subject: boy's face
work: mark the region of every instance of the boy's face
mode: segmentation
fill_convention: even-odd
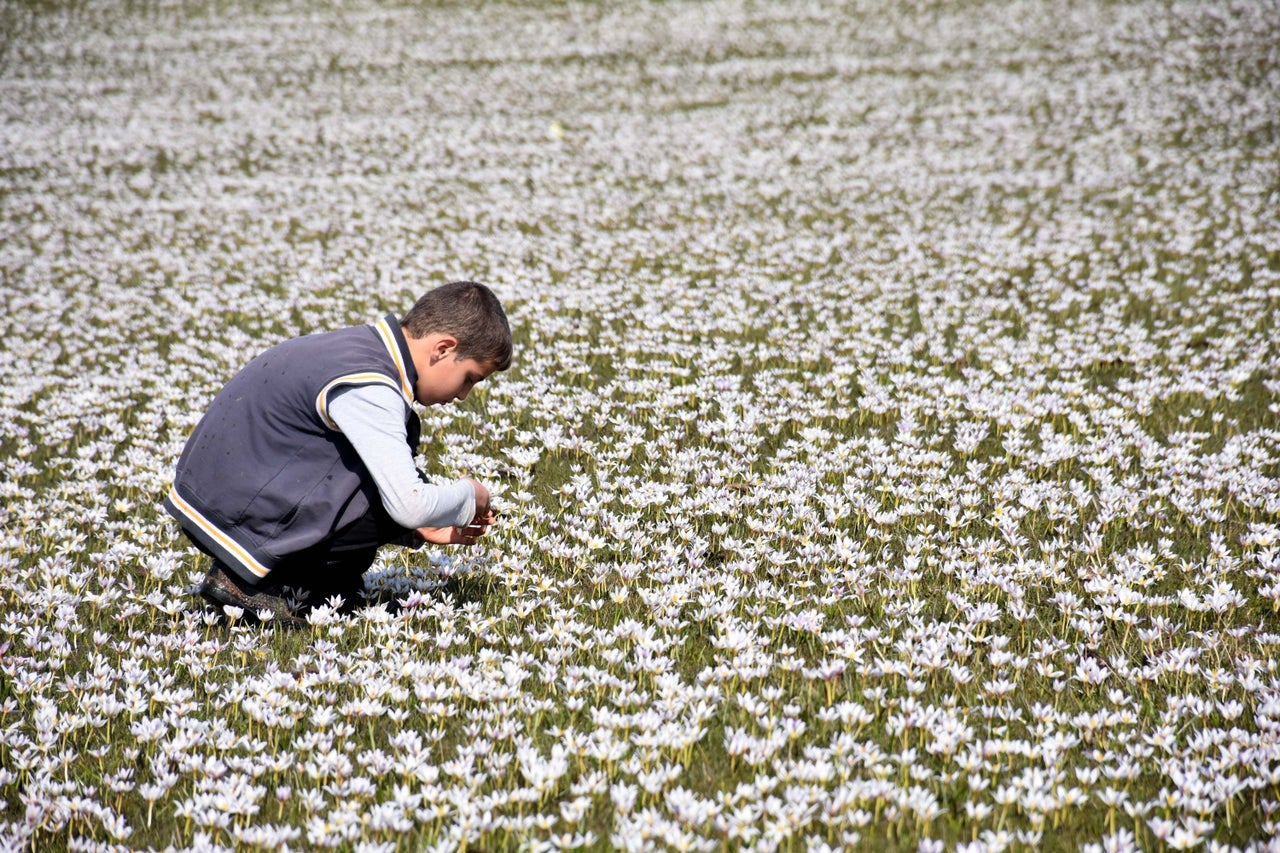
[[[494,365],[474,359],[457,359],[456,354],[456,343],[438,345],[430,351],[425,364],[418,364],[418,380],[415,392],[416,400],[423,405],[447,404],[455,400],[465,400],[472,388],[485,379],[494,371]]]

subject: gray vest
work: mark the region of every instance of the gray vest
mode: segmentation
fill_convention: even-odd
[[[421,422],[411,405],[418,376],[398,321],[389,314],[375,323],[292,339],[266,350],[242,369],[215,398],[189,438],[178,462],[174,484],[165,500],[165,508],[198,544],[251,583],[263,578],[286,557],[321,543],[380,505],[378,491],[366,467],[326,413],[331,393],[342,387],[380,383],[394,387],[403,394],[409,445],[416,452]]]

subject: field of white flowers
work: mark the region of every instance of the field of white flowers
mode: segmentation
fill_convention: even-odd
[[[1274,0],[848,0],[423,3],[258,0],[0,1],[0,849],[727,850],[1280,850],[1280,8]],[[401,313],[422,290],[460,277],[488,282],[505,302],[517,333],[517,363],[456,408],[424,411],[423,465],[434,477],[478,476],[500,493],[501,522],[482,550],[384,553],[366,583],[401,612],[376,607],[293,631],[221,624],[184,591],[206,566],[157,507],[185,437],[213,394],[252,355],[281,338]]]

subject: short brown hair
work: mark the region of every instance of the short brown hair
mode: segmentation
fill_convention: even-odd
[[[490,363],[499,371],[506,370],[512,361],[512,339],[508,320],[498,299],[488,287],[472,281],[457,281],[436,288],[422,295],[400,322],[408,336],[417,339],[435,333],[452,335],[458,342],[456,357]]]

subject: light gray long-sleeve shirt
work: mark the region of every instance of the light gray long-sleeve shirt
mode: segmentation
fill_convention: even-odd
[[[464,526],[473,520],[476,511],[474,487],[467,480],[460,480],[444,485],[434,485],[422,482],[417,473],[404,422],[404,400],[397,391],[381,383],[336,390],[328,405],[329,416],[352,445],[372,475],[387,512],[396,523],[406,528]]]

